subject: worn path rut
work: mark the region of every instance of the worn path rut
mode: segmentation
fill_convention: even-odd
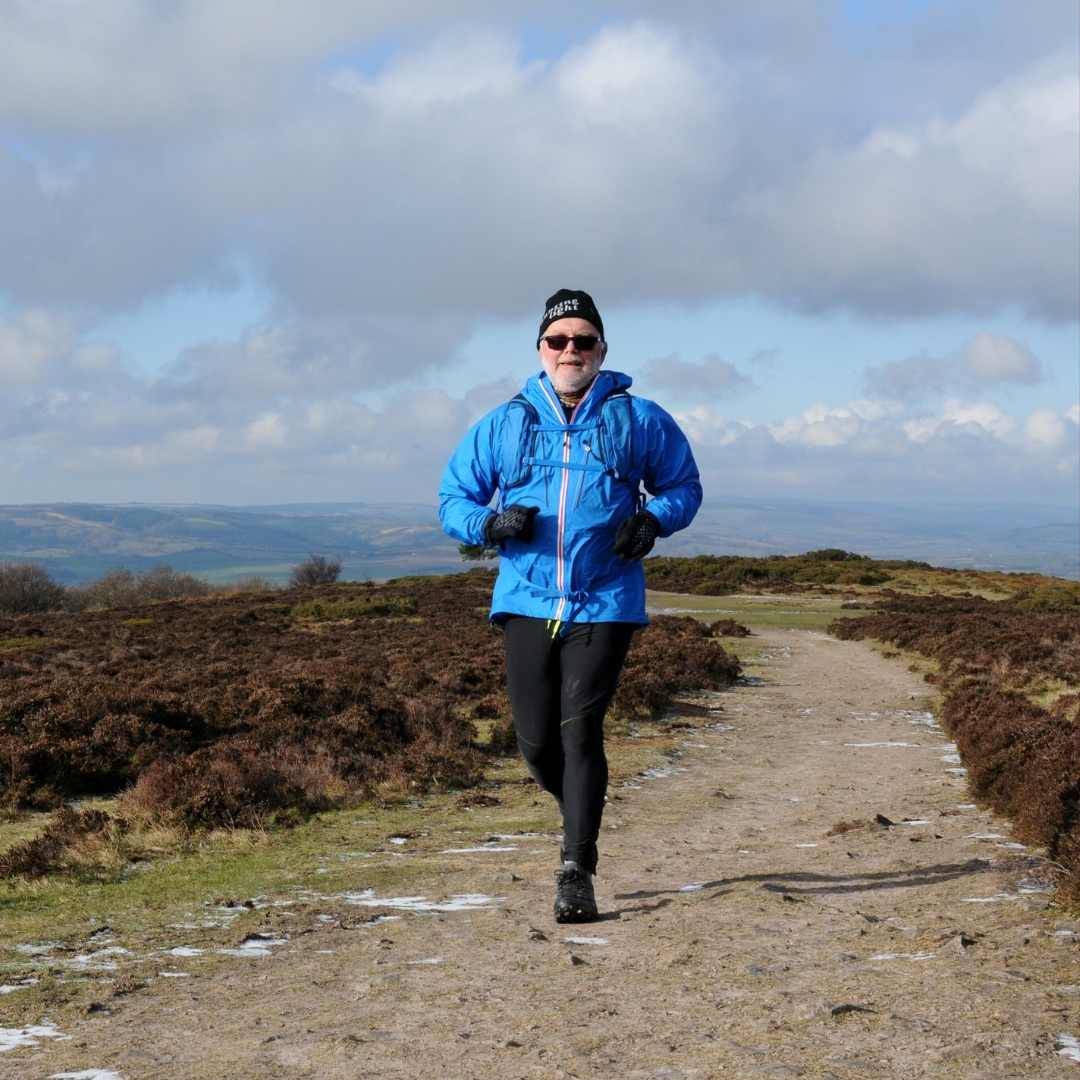
[[[0,1076],[25,1078],[95,1067],[124,1077],[513,1078],[902,1077],[1009,1078],[1080,1077],[1063,1035],[1080,1036],[1080,926],[1054,909],[1045,861],[1013,843],[1006,823],[968,804],[963,773],[945,736],[919,706],[926,687],[918,676],[867,647],[808,631],[768,631],[764,659],[745,683],[698,706],[723,705],[710,726],[692,729],[671,769],[610,791],[598,885],[604,920],[586,927],[559,927],[549,913],[557,837],[523,837],[511,850],[445,855],[422,886],[429,898],[474,893],[503,899],[476,910],[406,913],[396,921],[358,926],[325,915],[319,929],[210,976],[158,980],[107,1018],[90,1018],[66,1032],[73,1038],[2,1056]]]

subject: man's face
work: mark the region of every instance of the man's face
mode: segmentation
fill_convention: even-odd
[[[546,329],[539,349],[542,366],[557,391],[564,394],[573,394],[582,390],[590,384],[599,370],[606,354],[606,344],[598,340],[594,347],[587,351],[579,351],[571,338],[576,335],[591,335],[599,339],[598,329],[590,321],[576,317],[567,317],[551,323]],[[556,335],[564,335],[571,339],[561,351],[552,348],[546,339]]]

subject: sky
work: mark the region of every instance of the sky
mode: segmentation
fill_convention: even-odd
[[[603,316],[611,366],[673,414],[693,441],[707,497],[750,496],[1055,505],[1076,512],[1080,487],[1080,144],[1077,6],[1073,0],[776,0],[772,2],[515,2],[404,0],[277,0],[7,0],[0,20],[0,503],[71,501],[250,504],[316,501],[434,501],[442,466],[470,424],[513,393],[538,367],[534,338],[546,297],[561,287],[588,289]]]

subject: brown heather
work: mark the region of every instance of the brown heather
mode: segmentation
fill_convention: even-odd
[[[450,576],[183,599],[106,610],[0,617],[0,641],[15,645],[0,651],[0,806],[50,810],[73,798],[123,794],[118,811],[128,822],[191,829],[285,825],[317,810],[364,797],[394,798],[420,791],[464,788],[477,783],[490,756],[513,749],[504,694],[501,638],[485,619],[494,575],[484,569]],[[656,714],[680,691],[731,684],[740,668],[702,625],[690,619],[662,617],[636,637],[612,714],[626,717]],[[490,741],[478,742],[475,720],[495,730]],[[10,851],[0,872],[18,872],[19,859]]]

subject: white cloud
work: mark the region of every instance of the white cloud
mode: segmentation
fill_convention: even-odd
[[[998,382],[1029,384],[1037,383],[1042,377],[1041,364],[1027,347],[1011,338],[981,332],[970,341],[962,353],[962,365],[975,380],[990,383]]]
[[[1015,421],[992,402],[963,403],[954,399],[946,402],[940,415],[920,417],[906,421],[903,426],[905,432],[913,442],[924,443],[943,430],[951,426],[961,429],[978,429],[1000,439],[1010,434],[1015,428]]]
[[[755,384],[753,380],[740,372],[736,366],[714,354],[707,355],[700,363],[685,361],[675,354],[651,360],[643,369],[642,378],[648,385],[662,388],[677,397],[727,397],[754,389]]]
[[[1076,404],[1074,403],[1065,413],[1066,418],[1075,424],[1080,425],[1080,404]]]
[[[976,313],[1014,302],[1049,319],[1076,319],[1077,245],[1076,173],[1080,127],[1075,55],[1069,50],[1035,64],[979,94],[958,117],[937,116],[916,127],[878,129],[854,147],[819,151],[804,169],[748,196],[747,205],[761,227],[757,252],[772,260],[782,239],[800,259],[779,262],[778,275],[810,307],[838,304],[841,281],[848,287],[846,302],[863,310],[928,312],[942,309],[942,299]]]
[[[728,446],[750,429],[751,425],[738,421],[733,421],[726,418],[710,405],[704,404],[674,412],[674,416],[693,444],[705,446]]]
[[[36,382],[45,377],[49,366],[70,352],[76,342],[76,327],[69,318],[42,310],[27,310],[0,324],[0,385],[24,384]]]
[[[544,68],[541,63],[519,64],[519,44],[510,34],[486,29],[462,29],[429,44],[416,52],[402,56],[374,78],[365,78],[352,69],[342,69],[331,78],[334,88],[368,105],[377,112],[392,115],[417,115],[444,107],[467,107],[471,100],[481,100],[487,108],[492,100],[522,92],[533,76]]]
[[[1010,337],[983,332],[976,335],[957,352],[943,357],[921,355],[865,368],[865,383],[868,390],[891,398],[910,399],[941,393],[949,389],[977,390],[1013,384],[1034,385],[1043,380],[1042,364],[1027,346]]]
[[[238,252],[292,315],[340,320],[391,313],[412,319],[516,316],[566,271],[569,242],[575,272],[612,305],[647,300],[686,303],[748,293],[801,308],[851,307],[865,313],[974,312],[1014,305],[1060,321],[1076,318],[1076,71],[1072,55],[1055,55],[1018,67],[987,59],[939,97],[913,95],[908,106],[838,92],[852,85],[876,86],[873,53],[856,59],[827,38],[828,19],[801,3],[786,22],[769,13],[717,14],[689,3],[652,19],[633,18],[573,37],[563,53],[541,63],[526,57],[505,25],[524,4],[459,4],[452,18],[436,3],[277,3],[270,14],[252,3],[147,5],[125,0],[43,6],[23,0],[0,13],[6,53],[0,87],[8,124],[21,134],[0,156],[0,191],[8,227],[0,283],[20,304],[130,306],[166,289],[210,281],[227,289]],[[364,52],[376,35],[392,30],[403,41],[382,63]],[[78,132],[78,142],[56,139],[57,130]],[[941,101],[937,116],[925,116],[928,101]]]
[[[894,403],[869,400],[853,401],[846,406],[830,408],[819,404],[811,407],[796,416],[786,418],[781,424],[768,426],[769,432],[778,443],[792,443],[810,447],[835,447],[849,443],[857,436],[866,431],[868,424],[895,415],[898,408]]]
[[[257,418],[248,425],[246,432],[246,442],[251,449],[276,448],[284,446],[287,438],[287,432],[281,415],[277,413],[265,413]]]
[[[1039,409],[1032,412],[1027,418],[1024,425],[1024,435],[1029,444],[1038,448],[1053,448],[1058,446],[1066,440],[1065,422],[1058,414],[1049,409]]]

